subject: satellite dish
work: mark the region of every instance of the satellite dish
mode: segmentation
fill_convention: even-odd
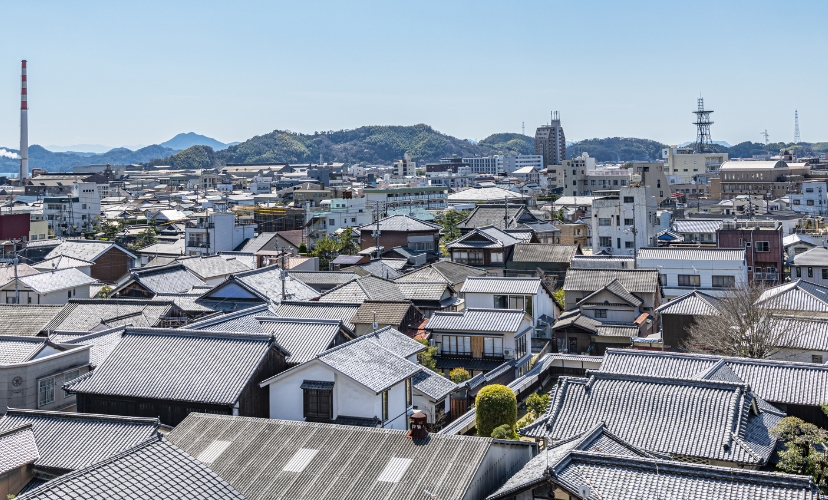
[[[591,496],[592,495],[591,488],[587,485],[581,485],[579,488],[579,496],[584,500],[588,500]]]

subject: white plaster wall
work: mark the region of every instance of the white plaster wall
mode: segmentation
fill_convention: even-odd
[[[828,361],[828,351],[816,350],[787,349],[783,349],[771,356],[771,359],[800,362],[813,363],[812,356],[815,355],[822,356],[823,365]]]
[[[304,380],[311,380],[336,382],[333,370],[322,363],[311,361],[274,381],[269,385],[270,407],[270,418],[299,421],[304,421],[303,410],[303,391],[300,387]],[[338,388],[335,382],[334,389],[334,419],[337,414],[337,401],[336,392]]]

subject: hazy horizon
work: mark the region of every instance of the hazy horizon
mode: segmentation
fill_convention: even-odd
[[[699,2],[692,4],[650,2],[475,2],[392,4],[377,2],[256,2],[229,5],[217,2],[140,2],[129,4],[83,1],[69,4],[57,2],[15,3],[3,6],[8,22],[0,37],[0,147],[17,147],[19,140],[19,99],[20,59],[29,60],[29,144],[88,145],[157,144],[189,130],[228,144],[279,129],[305,133],[380,125],[428,124],[439,131],[459,138],[479,140],[493,133],[520,132],[522,121],[529,136],[558,109],[569,141],[617,136],[647,138],[671,145],[694,139],[693,112],[700,92],[713,115],[712,140],[735,144],[745,141],[762,142],[761,132],[767,128],[771,142],[794,140],[794,110],[798,110],[802,142],[828,141],[828,95],[823,89],[828,69],[817,61],[828,45],[818,29],[807,29],[806,21],[827,18],[828,2]]]

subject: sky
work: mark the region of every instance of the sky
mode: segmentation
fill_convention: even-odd
[[[767,130],[771,141],[794,141],[794,110],[798,110],[802,141],[828,141],[828,38],[823,33],[828,1],[783,1],[535,1],[283,1],[49,1],[32,2],[4,2],[0,47],[0,147],[18,146],[20,59],[29,60],[29,143],[47,145],[99,144],[113,146],[162,143],[180,132],[194,131],[225,142],[239,141],[277,129],[308,133],[373,125],[408,125],[423,123],[459,138],[480,140],[495,132],[520,132],[523,122],[529,136],[559,110],[568,141],[613,136],[639,137],[675,144],[695,139],[692,112],[700,94],[713,112],[712,140],[763,142],[760,132]]]

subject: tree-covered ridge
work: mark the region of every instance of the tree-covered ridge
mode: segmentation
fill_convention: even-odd
[[[534,138],[526,135],[514,133],[500,133],[493,134],[477,143],[482,146],[489,147],[501,153],[514,153],[526,155],[530,155],[534,154]]]
[[[661,151],[664,145],[658,142],[646,139],[614,137],[601,139],[596,138],[580,141],[567,146],[567,158],[574,158],[585,152],[600,162],[647,161],[658,161],[661,157]]]

